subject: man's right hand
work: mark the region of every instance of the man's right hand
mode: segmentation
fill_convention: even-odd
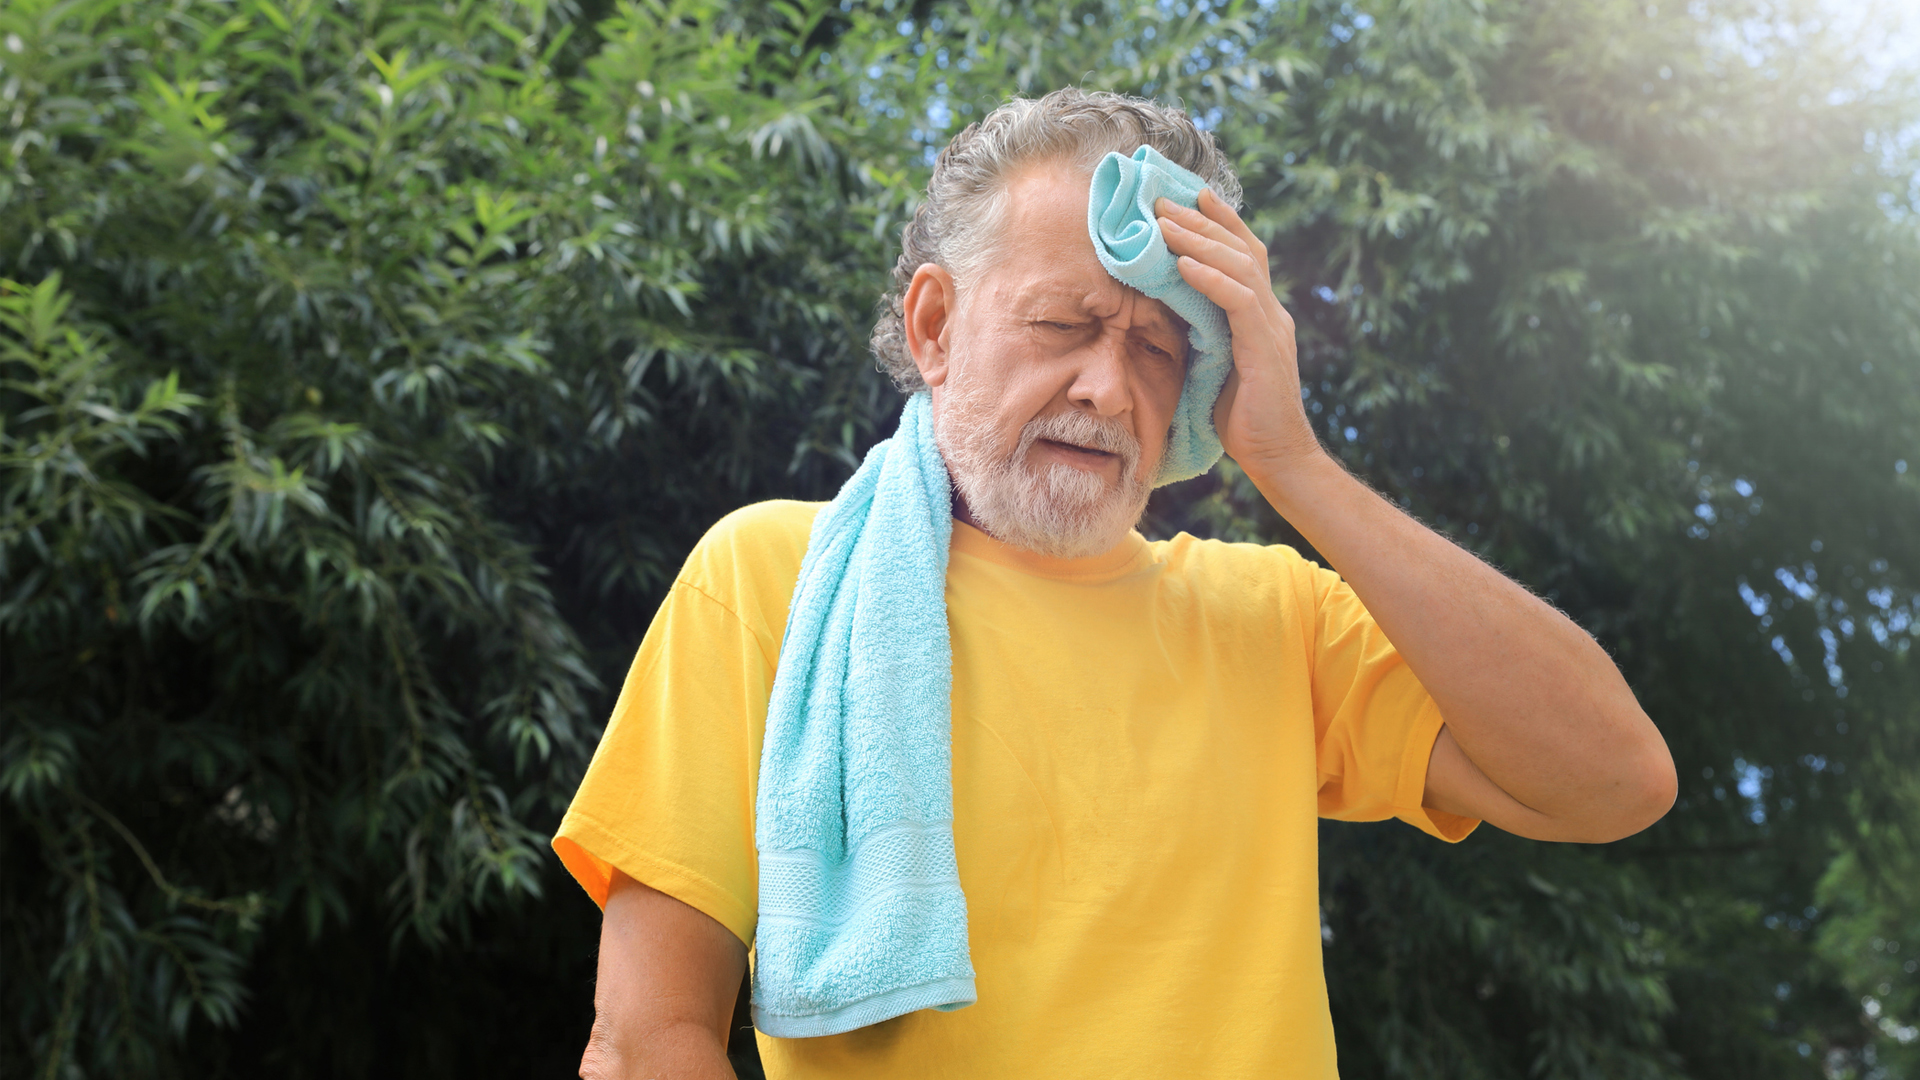
[[[726,1055],[729,1029],[746,963],[747,948],[720,923],[691,906],[636,881],[615,868],[604,913],[595,1001],[596,1017],[579,1072],[583,1080],[734,1080],[735,1074]]]

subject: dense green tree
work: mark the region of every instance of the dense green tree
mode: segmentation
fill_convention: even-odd
[[[326,0],[15,0],[0,12],[0,697],[0,914],[7,966],[0,1071],[39,1076],[564,1071],[586,1035],[596,917],[543,849],[654,604],[692,541],[727,509],[764,496],[826,497],[898,408],[864,351],[874,304],[933,149],[1006,95],[1073,83],[1183,100],[1233,152],[1300,335],[1310,410],[1353,470],[1562,605],[1612,649],[1675,748],[1684,783],[1677,810],[1643,838],[1597,851],[1482,836],[1446,849],[1397,826],[1326,826],[1321,867],[1329,976],[1349,1076],[1917,1076],[1920,820],[1907,768],[1920,752],[1913,639],[1920,625],[1920,243],[1913,82],[1872,82],[1809,4],[1627,2],[942,0],[349,3]],[[1231,465],[1157,497],[1148,527],[1299,543]]]
[[[876,244],[903,189],[832,149],[782,70],[778,28],[729,31],[655,6],[627,6],[598,23],[592,49],[567,47],[580,24],[517,6],[13,5],[4,15],[14,121],[0,237],[18,285],[9,296],[4,464],[6,915],[10,964],[42,976],[8,981],[7,1070],[171,1071],[176,1040],[199,1023],[230,1027],[245,1013],[284,1026],[207,1050],[296,1072],[359,1073],[380,1059],[447,1068],[516,992],[464,1017],[427,981],[391,1015],[398,1043],[343,1004],[410,970],[496,951],[556,878],[543,841],[571,792],[606,704],[580,635],[625,652],[644,627],[650,595],[717,510],[789,476],[801,437],[838,448],[792,480],[819,490],[879,418],[872,377],[836,372],[868,296],[848,294],[847,252]],[[591,963],[590,921],[569,892],[567,953]],[[798,278],[770,250],[806,252],[812,273]],[[856,120],[822,115],[818,124],[858,132]]]

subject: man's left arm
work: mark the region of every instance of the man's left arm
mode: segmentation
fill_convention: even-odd
[[[1445,721],[1429,762],[1424,802],[1433,809],[1488,821],[1503,830],[1539,840],[1610,842],[1645,828],[1669,810],[1678,787],[1669,750],[1611,660],[1591,636],[1549,604],[1380,497],[1352,476],[1319,445],[1302,405],[1292,320],[1271,291],[1266,249],[1233,211],[1208,190],[1197,212],[1160,202],[1162,230],[1187,282],[1225,309],[1233,332],[1235,369],[1216,408],[1215,423],[1226,449],[1271,503],[1343,576],[1437,704]]]

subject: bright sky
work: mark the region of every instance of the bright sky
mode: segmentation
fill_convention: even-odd
[[[1833,13],[1835,25],[1845,33],[1861,32],[1870,63],[1878,72],[1887,73],[1901,69],[1911,71],[1920,70],[1920,0],[1824,0],[1824,5]]]
[[[1920,0],[1823,0],[1823,4],[1832,14],[1834,27],[1843,33],[1859,35],[1869,72],[1876,82],[1900,72],[1910,75],[1920,72]],[[1901,146],[1910,147],[1920,143],[1920,122],[1894,137],[1886,152],[1897,155]],[[1920,201],[1920,174],[1916,174],[1912,180],[1915,201]]]

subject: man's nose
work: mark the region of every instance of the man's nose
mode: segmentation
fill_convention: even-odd
[[[1104,324],[1097,338],[1079,352],[1080,361],[1069,389],[1069,400],[1076,406],[1089,408],[1103,416],[1117,416],[1131,408],[1131,382],[1128,364],[1128,339],[1126,330]]]

